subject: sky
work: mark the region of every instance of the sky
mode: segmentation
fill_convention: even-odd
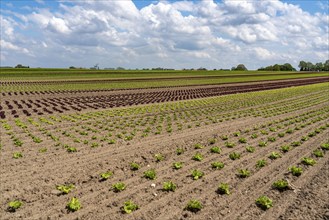
[[[15,66],[19,64],[35,67],[66,68],[71,66],[88,68],[98,64],[100,68],[112,68],[123,67],[129,69],[154,68],[158,67],[179,69],[188,68],[227,69],[242,63],[249,69],[256,69],[270,65],[289,63],[297,68],[299,61],[324,62],[329,59],[329,0],[205,0],[134,0],[77,0],[73,1],[63,0],[1,0],[0,16],[1,24],[0,54],[1,66]]]

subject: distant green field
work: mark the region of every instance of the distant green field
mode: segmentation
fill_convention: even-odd
[[[81,73],[80,70],[62,70],[55,72],[59,70],[46,70],[42,71],[38,69],[34,71],[34,69],[25,71],[14,71],[12,70],[1,72],[1,81],[8,81],[2,79],[9,79],[12,81],[34,81],[38,79],[43,79],[37,84],[30,83],[24,84],[19,83],[15,84],[5,84],[1,85],[0,92],[36,91],[90,90],[121,89],[144,88],[178,86],[204,85],[217,84],[247,82],[273,80],[328,76],[328,73],[311,73],[289,72],[270,72],[246,71],[242,72],[230,71],[124,71],[120,72],[116,71],[95,71],[90,70]],[[85,80],[77,82],[69,80]],[[111,81],[111,80],[123,79],[119,81]],[[65,80],[60,82],[55,82],[58,80]],[[42,80],[48,80],[43,83]],[[175,79],[172,77],[180,77]]]
[[[285,78],[289,75],[293,76],[297,75],[302,77],[313,76],[328,75],[328,73],[283,72],[275,72],[253,71],[219,71],[221,70],[214,71],[170,70],[159,71],[155,70],[124,70],[120,71],[116,70],[106,70],[70,69],[17,69],[14,68],[10,69],[0,69],[0,80],[16,80],[20,81],[33,80],[73,80],[104,79],[116,79],[139,78],[160,78],[183,77],[208,77],[206,76],[230,77],[234,76],[235,77],[244,76],[251,75],[249,76],[266,75],[279,75]]]

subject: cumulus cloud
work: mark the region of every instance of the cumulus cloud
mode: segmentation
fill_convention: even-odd
[[[21,53],[23,53],[29,55],[31,54],[29,52],[28,49],[17,46],[11,43],[1,39],[0,41],[1,47],[2,49],[6,50],[15,51]]]
[[[276,57],[275,53],[271,52],[268,50],[264,48],[258,47],[257,47],[252,50],[256,53],[255,54],[259,59],[264,60],[272,60],[276,58]]]
[[[14,23],[13,19],[9,18],[4,18],[4,17],[0,15],[1,29],[1,36],[6,38],[13,39],[14,35],[14,31],[15,21]]]
[[[61,1],[56,9],[49,9],[46,1],[39,1],[38,8],[33,8],[28,13],[20,14],[9,7],[1,14],[1,56],[6,58],[8,64],[14,65],[18,58],[24,60],[28,54],[35,54],[37,58],[32,61],[34,65],[54,66],[54,64],[66,67],[72,65],[83,66],[99,63],[105,67],[114,66],[124,66],[130,68],[136,68],[162,66],[177,68],[202,67],[213,68],[229,68],[243,62],[247,67],[256,68],[277,62],[285,63],[292,62],[295,66],[299,60],[317,61],[315,59],[328,57],[328,41],[329,23],[328,14],[322,13],[311,14],[303,10],[297,5],[285,3],[279,0],[265,1],[224,0],[220,2],[215,2],[211,0],[193,1],[155,1],[139,10],[132,0],[112,1],[95,1]],[[47,61],[44,56],[53,57]]]

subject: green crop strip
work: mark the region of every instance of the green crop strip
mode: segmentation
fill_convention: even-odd
[[[88,90],[98,90],[121,89],[146,88],[177,86],[184,86],[203,85],[216,84],[235,83],[257,81],[277,80],[286,79],[293,79],[311,77],[315,77],[328,76],[328,73],[312,73],[304,74],[306,73],[274,74],[271,73],[267,74],[245,74],[235,75],[233,73],[230,75],[218,75],[219,78],[209,78],[209,75],[201,75],[200,78],[183,78],[160,80],[155,77],[151,80],[142,80],[136,81],[127,79],[122,81],[96,81],[72,82],[68,81],[64,82],[52,83],[42,83],[42,81],[37,84],[5,84],[1,85],[1,92],[13,92],[54,91],[65,91]],[[2,80],[6,80],[8,78],[3,77]],[[104,77],[100,77],[96,79],[101,79]],[[23,76],[20,80],[24,80]]]

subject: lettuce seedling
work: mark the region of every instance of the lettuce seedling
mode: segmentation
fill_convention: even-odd
[[[226,135],[222,135],[221,138],[223,140],[228,140],[228,136]]]
[[[266,147],[267,146],[267,142],[263,141],[259,142],[258,146],[261,147]]]
[[[127,214],[129,214],[138,209],[139,209],[139,206],[130,200],[125,202],[124,201],[124,206],[122,207],[122,211]]]
[[[254,132],[251,136],[252,139],[254,139],[258,137],[259,136],[255,133]]]
[[[277,141],[276,140],[276,138],[274,137],[268,137],[268,141],[273,142]]]
[[[197,180],[203,176],[205,174],[201,171],[197,170],[193,170],[191,176],[192,174],[193,179],[196,180]]]
[[[17,200],[9,202],[8,207],[8,211],[13,212],[14,212],[18,209],[23,205],[23,202],[19,201],[20,200]]]
[[[304,157],[302,160],[302,162],[303,164],[313,166],[316,162],[314,159],[310,158],[308,158]]]
[[[285,153],[289,151],[290,150],[290,146],[286,145],[282,145],[284,146],[281,146],[281,151]]]
[[[47,152],[47,148],[41,148],[38,150],[40,154],[41,153]]]
[[[179,155],[183,154],[184,153],[184,149],[182,148],[177,148],[176,150],[176,154]]]
[[[151,169],[144,172],[144,177],[148,179],[152,180],[156,179],[156,171],[153,169]]]
[[[215,162],[211,163],[212,168],[215,169],[222,169],[224,167],[224,163],[220,162]]]
[[[238,173],[237,175],[242,178],[246,178],[246,177],[250,176],[251,173],[250,172],[248,169],[240,169],[239,168]]]
[[[13,154],[13,158],[16,159],[23,157],[22,153],[20,152],[16,152],[14,153]]]
[[[229,148],[232,148],[236,145],[234,143],[230,142],[225,142],[225,146]]]
[[[285,133],[280,133],[277,135],[281,138],[285,136]]]
[[[247,139],[245,138],[240,138],[239,141],[239,143],[247,143]]]
[[[67,205],[66,208],[70,211],[74,212],[80,209],[81,209],[81,205],[79,200],[77,198],[73,197]]]
[[[186,206],[185,209],[192,212],[196,212],[200,211],[203,207],[200,201],[196,200],[190,200]]]
[[[212,138],[208,140],[209,145],[212,145],[216,143],[217,141],[217,139],[213,138]]]
[[[219,147],[212,147],[210,150],[211,153],[220,153],[221,152],[221,148]]]
[[[202,144],[198,143],[194,145],[194,148],[197,149],[203,149],[204,147]]]
[[[240,153],[232,152],[233,153],[229,154],[229,158],[232,160],[240,159],[240,155],[241,157]]]
[[[301,141],[305,141],[309,140],[309,137],[305,136],[304,135],[301,139]]]
[[[120,192],[126,189],[126,185],[124,183],[120,182],[113,184],[112,187],[114,191],[115,192]]]
[[[167,181],[169,182],[164,182],[163,185],[163,190],[166,191],[170,191],[174,192],[175,191],[177,186],[171,181]]]
[[[274,160],[282,156],[280,154],[276,152],[272,152],[269,156],[270,159]]]
[[[325,144],[321,144],[321,149],[325,150],[329,150],[329,143],[323,143]]]
[[[237,137],[240,136],[241,133],[239,132],[235,132],[234,131],[233,136]]]
[[[229,188],[229,184],[225,183],[221,183],[218,188],[218,190],[217,190],[219,194],[225,194],[229,195],[230,193]]]
[[[113,172],[109,171],[108,172],[102,173],[100,174],[101,180],[102,181],[104,181],[111,177],[113,174]]]
[[[67,150],[67,152],[72,153],[73,152],[77,152],[77,149],[74,147],[68,147]]]
[[[324,155],[322,151],[318,149],[317,149],[313,151],[313,154],[317,157],[323,157]]]
[[[291,146],[296,147],[301,145],[301,142],[299,141],[294,141],[296,142],[292,142],[291,145]]]
[[[288,181],[281,179],[283,180],[279,180],[273,183],[272,186],[274,188],[280,190],[278,191],[283,191],[289,189],[289,186]]]
[[[302,168],[294,166],[290,167],[288,170],[295,176],[300,176],[301,175],[303,171]]]
[[[183,163],[181,162],[177,162],[173,163],[173,168],[176,169],[181,169],[183,165]]]
[[[192,158],[193,160],[198,161],[202,161],[203,160],[203,156],[199,153],[196,153]]]
[[[255,152],[255,148],[251,146],[247,146],[246,149],[247,152],[251,153]]]
[[[257,169],[258,168],[261,168],[265,166],[267,163],[265,159],[260,159],[262,160],[258,160],[256,164]]]
[[[67,194],[75,188],[76,187],[72,184],[68,184],[70,185],[60,185],[56,186],[57,191],[58,190],[63,194]]]
[[[256,205],[257,205],[264,210],[266,210],[273,206],[273,203],[271,199],[266,196],[260,196],[256,201]]]
[[[140,165],[134,162],[130,163],[130,169],[134,171],[138,170],[140,167]]]
[[[164,160],[164,156],[161,154],[155,154],[154,156],[156,160],[156,162],[160,162],[160,161]]]

